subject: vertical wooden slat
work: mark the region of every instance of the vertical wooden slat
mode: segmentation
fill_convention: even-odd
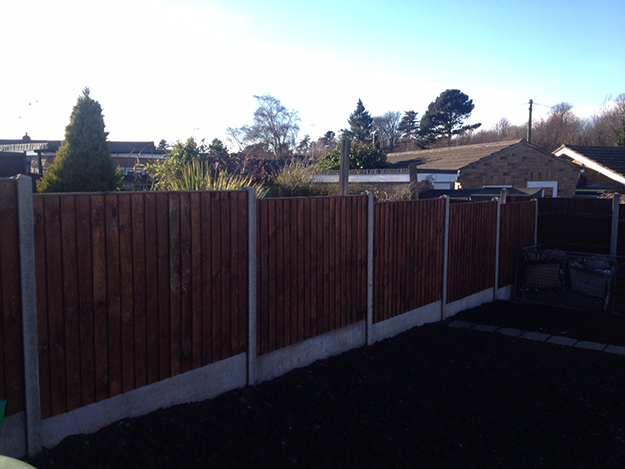
[[[15,180],[0,181],[0,218],[2,225],[0,232],[0,270],[2,279],[1,284],[0,309],[0,347],[0,351],[4,358],[5,388],[7,404],[7,415],[23,411],[25,408],[24,367],[20,273],[19,242],[17,211],[17,184]]]
[[[37,317],[39,360],[39,377],[40,381],[41,409],[42,418],[52,417],[51,400],[51,373],[50,350],[48,321],[47,282],[47,267],[46,250],[44,197],[37,195],[33,195],[34,229],[36,269],[37,297]]]
[[[211,214],[212,236],[211,256],[212,294],[212,316],[213,320],[212,337],[212,357],[213,361],[218,361],[222,359],[222,318],[223,296],[223,274],[221,270],[222,264],[222,239],[221,228],[223,212],[221,210],[222,196],[218,193],[211,193]]]
[[[316,258],[317,252],[316,248],[317,236],[317,221],[315,217],[317,202],[318,198],[311,198],[306,201],[305,230],[307,234],[306,257],[307,261],[306,264],[307,268],[305,276],[308,287],[306,296],[307,306],[305,321],[305,338],[307,339],[313,336],[313,324],[317,309],[318,300],[317,289],[317,274],[316,276],[317,264]]]
[[[78,295],[80,338],[80,350],[81,364],[80,369],[82,406],[96,402],[95,381],[95,354],[93,276],[92,245],[91,210],[91,201],[89,195],[82,194],[75,196],[76,210],[77,261]]]
[[[304,212],[304,199],[299,197],[296,201],[297,207],[297,246],[296,250],[298,255],[297,270],[298,281],[297,302],[297,341],[300,342],[304,340],[305,336],[305,326],[306,310],[308,306],[306,298],[306,294],[310,286],[306,281],[305,276],[306,269],[308,269],[307,261],[306,246]]]
[[[170,313],[170,256],[169,225],[169,217],[168,194],[159,192],[156,196],[156,215],[157,239],[158,279],[159,337],[159,379],[162,380],[171,376],[171,360],[170,335],[171,327],[170,322],[171,318]]]
[[[106,235],[104,196],[95,194],[91,199],[91,214],[93,267],[94,327],[95,364],[96,392],[96,400],[100,401],[109,397],[109,376],[108,343],[107,294]]]
[[[181,341],[182,337],[181,332],[181,251],[180,246],[181,242],[180,231],[180,193],[168,193],[169,222],[169,257],[170,277],[169,281],[170,295],[170,356],[171,376],[177,376],[181,371]]]
[[[231,230],[232,206],[231,202],[232,198],[232,192],[223,194],[220,201],[221,219],[220,227],[221,235],[221,267],[220,265],[222,290],[221,303],[221,330],[218,332],[220,336],[221,348],[220,357],[224,359],[231,356],[231,346],[232,338],[231,319],[232,313],[231,308],[232,276],[231,278],[232,258],[232,239]]]
[[[193,342],[193,314],[192,301],[193,297],[192,286],[192,252],[191,247],[192,243],[191,228],[191,194],[183,191],[180,195],[180,237],[181,299],[181,372],[185,372],[191,370],[193,366],[193,358],[192,354]]]
[[[147,275],[146,268],[146,223],[145,198],[143,194],[132,194],[131,203],[132,247],[132,270],[134,329],[134,368],[135,384],[137,388],[148,384],[148,341],[146,291],[146,279]],[[151,337],[152,342],[158,339],[157,333]],[[155,281],[153,276],[151,281]]]
[[[148,193],[143,195],[145,228],[145,265],[146,325],[147,383],[151,384],[159,380],[160,372],[159,355],[160,351],[159,342],[160,338],[159,313],[160,276],[159,272],[160,260],[158,239],[156,194]]]
[[[120,293],[121,303],[121,358],[122,392],[127,392],[135,388],[135,342],[134,305],[133,244],[131,195],[127,194],[119,194],[118,198],[119,224]]]
[[[105,203],[106,247],[108,308],[108,334],[109,386],[109,392],[112,397],[122,392],[122,380],[121,319],[121,299],[120,266],[119,211],[118,198],[117,194],[108,194],[104,196]]]
[[[213,238],[212,223],[211,198],[209,193],[202,193],[200,196],[201,209],[202,243],[202,348],[202,361],[203,365],[207,365],[213,362],[212,349],[213,310],[212,297],[213,286],[212,279],[212,236]]]
[[[275,332],[276,340],[275,346],[277,349],[285,347],[284,337],[285,339],[285,300],[284,296],[285,284],[285,279],[284,240],[284,222],[283,218],[285,201],[284,199],[277,199],[273,206],[275,211],[276,241],[276,260],[275,264],[276,292],[276,330]]]
[[[203,301],[202,300],[202,284],[203,280],[202,275],[202,263],[204,254],[202,243],[202,228],[201,198],[199,193],[195,192],[190,195],[191,213],[191,233],[192,271],[192,320],[191,324],[192,330],[192,368],[196,369],[202,366],[202,359],[203,355],[202,344],[203,329],[202,314]]]
[[[237,239],[239,244],[238,253],[239,251],[238,267],[239,273],[237,277],[238,280],[236,298],[237,296],[238,320],[237,324],[238,338],[236,341],[236,349],[232,351],[234,355],[246,351],[248,346],[248,324],[249,302],[249,255],[250,257],[248,242],[249,233],[248,228],[249,218],[248,193],[244,191],[239,194],[238,200],[237,221]],[[255,219],[250,223],[256,223]]]
[[[75,202],[76,196],[72,195],[64,195],[60,197],[62,257],[63,308],[65,317],[64,325],[67,390],[67,410],[72,410],[82,406],[81,391],[81,363],[80,326],[78,296],[78,287],[79,281],[77,263],[77,247],[76,206]]]
[[[65,363],[65,348],[62,261],[63,257],[62,246],[60,203],[60,196],[51,196],[44,200],[46,219],[45,225],[46,233],[46,255],[48,294],[48,311],[51,369],[51,384],[52,414],[57,415],[66,411],[67,407],[66,372]]]

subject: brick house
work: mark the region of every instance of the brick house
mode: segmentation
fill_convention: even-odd
[[[415,163],[419,172],[437,173],[436,171],[457,170],[457,181],[461,189],[481,189],[487,187],[525,189],[543,188],[545,197],[573,197],[580,175],[580,167],[568,161],[564,160],[523,140],[518,140],[433,149],[389,154],[387,158],[395,168]]]

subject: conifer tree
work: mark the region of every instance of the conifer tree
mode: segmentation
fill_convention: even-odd
[[[349,116],[348,122],[350,125],[350,129],[345,131],[344,134],[360,142],[369,142],[372,140],[373,124],[373,119],[367,110],[366,110],[360,98],[358,101],[356,110]]]
[[[100,104],[91,98],[89,88],[85,88],[82,95],[78,99],[70,117],[70,122],[66,127],[65,138],[57,152],[54,162],[47,168],[42,179],[38,181],[37,187],[39,192],[89,192],[112,191],[121,187],[123,177],[120,170],[115,168],[110,149]]]

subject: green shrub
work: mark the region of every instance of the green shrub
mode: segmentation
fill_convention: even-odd
[[[319,196],[328,194],[327,184],[314,182],[314,176],[318,174],[316,166],[305,163],[301,161],[293,161],[282,168],[278,174],[272,179],[270,194],[275,197]]]

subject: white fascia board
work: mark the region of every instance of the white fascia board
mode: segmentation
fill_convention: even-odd
[[[407,173],[399,174],[349,174],[349,183],[410,183],[410,175]],[[457,179],[457,175],[448,173],[417,173],[418,182],[429,181],[441,183],[454,183]],[[317,175],[313,177],[313,182],[330,183],[337,183],[339,179],[339,175]]]
[[[585,166],[598,172],[622,184],[625,184],[625,177],[608,169],[592,160],[573,151],[567,148],[563,148],[554,154],[559,157],[563,155],[568,157],[584,165]]]

